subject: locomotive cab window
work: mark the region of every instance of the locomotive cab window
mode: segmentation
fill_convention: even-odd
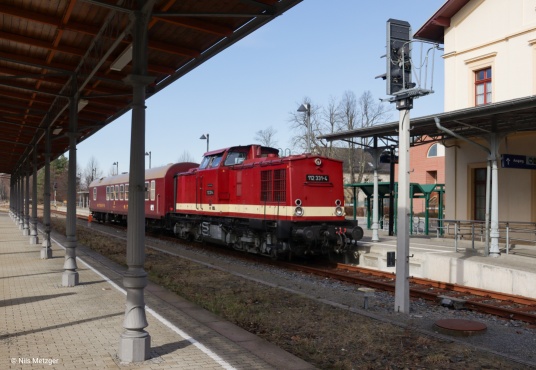
[[[149,200],[149,182],[145,182],[145,200]]]
[[[110,200],[110,191],[109,186],[106,186],[106,199],[107,201]]]
[[[225,166],[228,166],[240,164],[245,160],[247,156],[247,152],[229,152],[224,163]]]
[[[223,155],[224,154],[217,154],[219,155],[215,155],[212,160],[210,166],[212,168],[218,167],[222,159]]]
[[[97,188],[93,188],[93,200],[96,201],[97,199]]]

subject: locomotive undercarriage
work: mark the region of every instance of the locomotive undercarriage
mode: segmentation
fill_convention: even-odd
[[[363,230],[351,221],[342,226],[325,223],[320,224],[312,223],[297,223],[285,221],[266,221],[262,220],[188,216],[174,214],[171,218],[171,225],[176,236],[186,240],[205,241],[229,247],[246,252],[264,255],[276,259],[289,259],[293,256],[329,255],[331,257],[337,255],[354,255],[356,241],[363,237]]]

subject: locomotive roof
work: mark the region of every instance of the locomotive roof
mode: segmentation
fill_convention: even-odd
[[[234,150],[239,149],[243,149],[248,150],[253,146],[257,146],[261,148],[262,150],[271,151],[275,152],[275,153],[279,152],[279,150],[275,148],[264,146],[257,144],[250,144],[246,145],[242,145],[223,148],[210,151],[204,153],[204,156],[219,154],[232,149]]]
[[[185,162],[179,163],[171,163],[167,165],[150,169],[146,169],[145,174],[145,178],[146,180],[162,178],[171,172],[174,174],[178,172],[187,171],[187,169],[198,165],[197,163]],[[96,179],[90,183],[90,187],[107,185],[116,184],[129,183],[129,173],[124,173],[122,174]]]

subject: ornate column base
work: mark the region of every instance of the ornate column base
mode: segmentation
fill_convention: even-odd
[[[121,334],[118,352],[118,356],[121,362],[132,363],[145,361],[145,360],[149,359],[150,345],[150,335],[144,330],[138,331],[126,330]]]
[[[79,273],[76,271],[64,271],[62,275],[62,286],[66,287],[70,287],[77,286],[79,283]]]
[[[24,228],[23,231],[23,236],[29,236],[30,234],[30,230],[28,228]]]
[[[30,237],[29,241],[30,245],[35,245],[39,244],[39,239],[37,235],[30,235]]]
[[[52,252],[50,240],[46,237],[45,238],[42,244],[41,255],[41,259],[47,259],[52,258]]]

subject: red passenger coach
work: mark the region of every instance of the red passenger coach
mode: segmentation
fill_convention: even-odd
[[[346,220],[343,205],[344,200],[342,162],[334,159],[308,154],[279,157],[277,149],[256,145],[238,146],[206,153],[199,167],[178,175],[176,203],[174,213],[170,216],[175,234],[182,238],[209,241],[230,246],[236,249],[275,257],[296,255],[341,253],[352,252],[355,241],[362,238],[363,231],[355,221]]]
[[[174,209],[174,176],[179,172],[183,172],[199,165],[197,163],[183,163],[169,164],[165,166],[146,170],[145,173],[145,214],[148,224],[156,224],[164,227],[166,215]],[[128,214],[129,180],[129,174],[120,174],[120,175],[97,179],[92,182],[89,187],[90,201],[90,210],[95,221],[104,222],[125,222]]]

